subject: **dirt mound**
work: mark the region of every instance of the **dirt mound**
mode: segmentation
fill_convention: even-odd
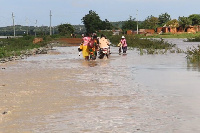
[[[80,45],[81,41],[82,43],[82,38],[61,38],[58,40],[62,45],[63,46],[76,46]]]

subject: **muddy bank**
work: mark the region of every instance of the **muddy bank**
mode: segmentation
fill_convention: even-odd
[[[106,60],[99,60],[87,62],[83,60],[83,58],[78,56],[77,47],[55,47],[56,54],[38,55],[32,56],[24,60],[0,64],[0,119],[0,132],[4,133],[15,132],[81,132],[139,132],[137,133],[150,132],[155,133],[160,132],[187,133],[200,131],[199,122],[200,122],[199,89],[199,72],[194,68],[187,65],[186,59],[184,53],[179,54],[151,55],[146,55],[140,56],[137,50],[128,50],[127,55],[117,55],[117,48],[112,47],[110,59]],[[178,40],[168,40],[177,43],[179,47],[194,45]]]

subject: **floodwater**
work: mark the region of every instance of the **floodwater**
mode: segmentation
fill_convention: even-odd
[[[200,74],[198,68],[187,64],[186,55],[183,53],[169,53],[161,55],[140,55],[137,50],[128,50],[127,55],[118,55],[116,47],[111,47],[112,54],[109,59],[97,60],[88,62],[83,60],[82,56],[78,56],[77,47],[55,47],[49,54],[32,56],[20,61],[15,61],[0,65],[0,133],[10,133],[14,132],[25,133],[47,133],[51,132],[70,133],[95,133],[99,132],[106,133],[199,133],[200,131]],[[167,39],[168,42],[175,43],[180,48],[184,50],[188,47],[196,46],[200,43],[183,42],[183,39]]]

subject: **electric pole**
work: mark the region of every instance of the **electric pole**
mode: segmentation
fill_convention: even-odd
[[[28,22],[28,18],[26,18],[26,22],[27,30],[27,36],[28,34],[28,29],[29,31],[28,27],[29,29],[28,24],[29,26]]]
[[[137,19],[137,35],[138,33],[138,9],[137,11],[137,15],[136,13]]]
[[[15,38],[15,29],[14,18],[13,11],[12,14],[13,24],[14,36]]]
[[[36,19],[35,26],[35,36],[36,38],[36,33],[37,25],[37,21]]]
[[[51,22],[51,16],[52,18],[51,9],[50,12],[50,35],[52,35]]]

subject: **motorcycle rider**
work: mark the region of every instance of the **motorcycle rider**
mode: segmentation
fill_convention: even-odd
[[[100,39],[99,40],[99,47],[102,48],[109,48],[110,44],[110,43],[104,35],[102,34]]]
[[[107,54],[108,54],[111,52],[109,51],[110,43],[106,37],[102,34],[100,39],[99,40],[99,45],[100,49],[99,53],[101,54],[102,53],[102,49],[107,49]],[[100,56],[101,56],[101,55],[100,54]],[[108,58],[108,55],[107,56]]]
[[[122,46],[123,53],[126,53],[127,49],[127,44],[126,40],[124,36],[123,35],[120,42]]]

